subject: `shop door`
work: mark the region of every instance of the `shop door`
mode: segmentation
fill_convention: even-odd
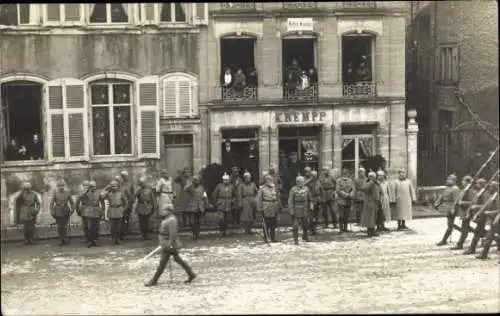
[[[223,137],[224,139],[221,144],[222,156],[222,165],[225,171],[230,174],[232,167],[238,167],[240,170],[240,176],[242,176],[246,169],[252,176],[253,181],[258,182],[259,180],[259,170],[258,133],[258,129],[236,129],[234,130],[229,130],[223,131]]]
[[[171,178],[174,179],[178,177],[178,171],[182,171],[186,166],[191,172],[193,168],[193,156],[192,135],[167,135],[165,138],[165,148],[163,160],[163,164],[168,171]],[[178,183],[174,183],[173,188],[177,197],[180,197],[181,189],[182,189]],[[178,204],[179,199],[177,199],[175,204]],[[176,209],[179,205],[175,205]]]

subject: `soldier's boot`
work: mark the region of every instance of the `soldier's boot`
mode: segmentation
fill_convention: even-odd
[[[272,227],[270,230],[271,243],[272,241],[273,243],[277,242],[276,237],[276,227]]]
[[[494,236],[495,235],[489,232],[488,232],[487,236],[486,236],[482,251],[481,252],[478,256],[475,257],[478,259],[483,259],[481,260],[487,259],[489,250],[493,241]],[[493,232],[493,230],[490,231]]]
[[[334,211],[330,211],[330,213],[332,220],[332,224],[334,229],[338,228],[337,219],[337,217]]]
[[[163,273],[165,269],[167,263],[165,261],[164,265],[163,263],[160,263],[154,275],[150,281],[145,284],[146,287],[155,286],[158,284],[158,281],[160,277]]]
[[[402,226],[402,229],[409,229],[406,225],[405,220],[403,220],[401,221],[402,225],[401,223]]]
[[[294,242],[295,245],[299,245],[298,227],[293,227],[292,230]]]
[[[328,210],[326,209],[326,205],[325,208],[323,211],[324,227],[325,229],[328,228]],[[332,220],[333,222],[333,217]]]
[[[455,246],[450,249],[453,250],[459,250],[463,249],[463,246],[466,239],[468,235],[468,231],[462,231],[458,241],[457,242]]]
[[[473,238],[469,247],[463,254],[465,255],[474,254],[476,250],[477,244],[479,242],[480,236],[479,234],[475,233]]]
[[[447,244],[448,239],[450,236],[452,232],[453,228],[447,228],[447,229],[441,240],[441,241],[436,244],[438,246],[442,246]]]
[[[378,237],[379,235],[379,233],[374,229],[376,228],[372,228],[372,236],[374,237]]]
[[[308,242],[310,241],[308,235],[308,228],[305,226],[302,227],[303,232],[302,237],[303,241]]]

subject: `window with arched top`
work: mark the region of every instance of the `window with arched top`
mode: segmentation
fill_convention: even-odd
[[[181,73],[178,73],[166,76],[162,81],[163,87],[163,98],[162,117],[172,118],[191,117],[198,115],[198,106],[197,102],[198,84],[195,77]]]

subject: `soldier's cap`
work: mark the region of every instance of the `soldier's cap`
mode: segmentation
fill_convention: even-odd
[[[124,176],[128,176],[130,174],[125,170],[124,170],[120,172],[120,175]]]
[[[310,173],[314,176],[317,176],[318,174],[316,170],[314,170]]]
[[[30,189],[32,188],[32,184],[29,182],[24,182],[23,184],[23,188],[26,189]]]
[[[400,168],[400,170],[399,168],[397,172],[400,173],[406,173],[406,170],[404,168]]]
[[[358,171],[359,172],[364,172],[367,170],[365,169],[366,168],[360,167]]]
[[[311,172],[312,169],[309,167],[305,167],[304,170],[304,172]]]
[[[382,170],[378,170],[377,173],[377,175],[381,176],[385,176],[385,172]]]
[[[235,166],[234,167],[233,166],[231,170],[233,171],[231,172],[238,172],[241,170],[237,167]]]
[[[201,177],[197,175],[194,175],[192,178],[192,180],[201,180]]]
[[[92,180],[93,181],[89,181],[89,185],[90,187],[94,187],[95,188],[97,186],[96,181]]]
[[[113,181],[117,181],[119,183],[121,181],[121,177],[119,176],[115,176]]]
[[[160,171],[160,175],[163,176],[169,175],[168,174],[168,170],[167,169],[163,169]]]
[[[476,183],[479,184],[485,184],[487,182],[484,178],[480,178],[476,180]]]
[[[368,174],[369,177],[376,177],[377,174],[373,171],[370,171]]]
[[[462,180],[468,182],[470,182],[474,179],[469,175],[465,175],[467,176],[464,176]]]
[[[82,182],[82,186],[89,186],[90,182],[89,180],[85,180]]]
[[[273,176],[267,173],[264,175],[264,179],[268,179],[272,181],[273,180]]]
[[[297,176],[296,178],[296,182],[301,182],[305,181],[305,178],[302,176]]]
[[[499,186],[499,182],[495,181],[491,181],[493,182],[490,182],[489,186],[493,188],[495,188]]]
[[[457,176],[453,173],[454,174],[450,174],[448,177],[448,179],[457,180]]]
[[[58,180],[57,185],[59,187],[64,187],[65,185],[65,181],[63,179],[59,179],[61,180]]]
[[[118,181],[114,180],[112,182],[111,180],[110,187],[118,187],[119,184]]]
[[[251,178],[251,174],[247,171],[243,174],[243,177],[247,177]]]
[[[222,177],[223,180],[230,180],[230,176],[226,173],[224,173]]]
[[[139,183],[146,183],[147,179],[147,177],[145,176],[141,176],[138,180]]]

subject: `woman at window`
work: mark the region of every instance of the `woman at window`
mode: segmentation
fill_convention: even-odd
[[[223,72],[221,75],[221,86],[224,87],[231,87],[233,82],[233,78],[232,75],[231,70],[229,67],[225,67]]]
[[[308,71],[309,81],[310,85],[314,85],[317,84],[318,80],[318,76],[315,68],[310,68]]]
[[[306,71],[302,71],[300,77],[300,88],[301,90],[305,90],[310,87],[309,81],[309,77]]]

